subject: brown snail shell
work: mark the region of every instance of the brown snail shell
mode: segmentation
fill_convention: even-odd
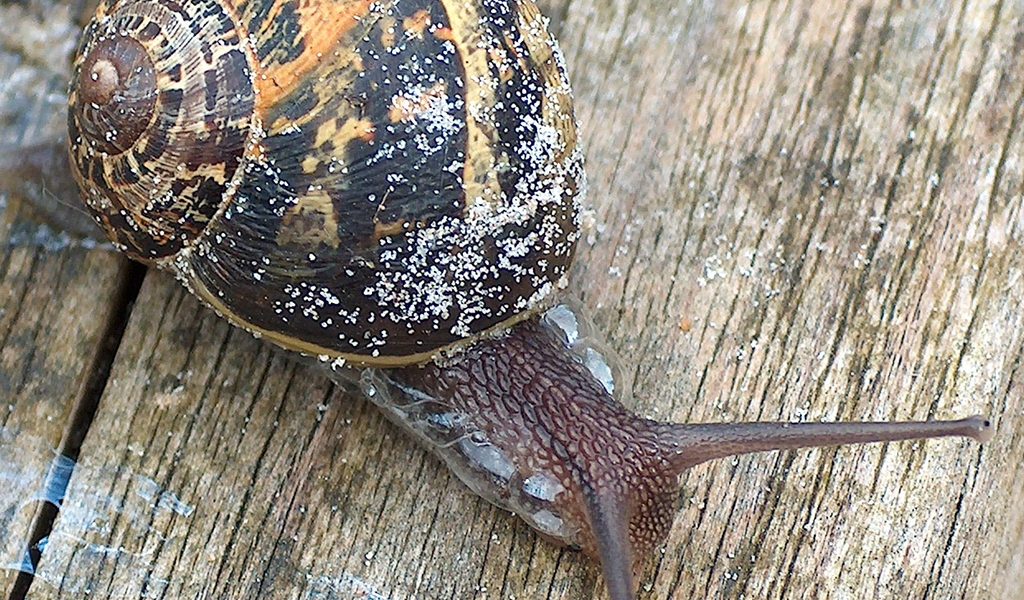
[[[88,206],[117,245],[133,257],[172,270],[191,290],[229,319],[288,348],[373,365],[410,364],[531,315],[561,286],[579,234],[579,205],[585,184],[564,60],[530,2],[403,1],[399,2],[250,2],[117,0],[102,4],[82,41],[72,80],[69,115],[72,163]]]

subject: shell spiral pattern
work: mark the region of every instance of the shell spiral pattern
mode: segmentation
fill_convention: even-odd
[[[114,0],[103,5],[85,35],[75,67],[69,117],[73,162],[91,210],[122,250],[170,270],[200,298],[239,325],[291,349],[370,365],[391,366],[418,362],[528,316],[545,307],[564,280],[579,234],[579,211],[585,183],[564,61],[535,6],[527,0],[235,0]]]
[[[117,246],[140,260],[152,260],[175,254],[194,241],[218,211],[238,170],[252,123],[254,100],[251,62],[241,49],[235,24],[223,7],[212,3],[129,0],[111,9],[103,5],[85,33],[75,66],[69,104],[69,137],[72,141],[72,166],[86,203]]]

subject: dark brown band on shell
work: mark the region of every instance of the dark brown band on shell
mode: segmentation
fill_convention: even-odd
[[[85,59],[79,72],[77,84],[81,97],[79,121],[84,135],[95,141],[96,148],[108,154],[119,154],[130,148],[148,127],[152,119],[157,96],[155,68],[145,48],[136,40],[122,35],[98,42]]]
[[[125,0],[100,6],[99,17],[87,27],[75,65],[69,97],[68,123],[72,167],[88,208],[118,247],[138,260],[155,261],[177,254],[193,242],[229,199],[252,131],[255,101],[253,60],[232,13],[219,3],[202,1],[164,2],[152,0]]]

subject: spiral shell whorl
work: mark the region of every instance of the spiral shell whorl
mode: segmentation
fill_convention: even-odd
[[[69,102],[69,123],[72,163],[88,206],[117,245],[136,258],[151,261],[174,255],[194,239],[228,199],[252,129],[255,99],[251,54],[244,47],[232,16],[216,3],[129,0],[100,7],[97,17],[85,32],[72,79]]]
[[[148,127],[153,118],[156,99],[156,74],[154,66],[145,48],[133,38],[117,35],[101,40],[94,48],[82,65],[79,92],[81,96],[81,123],[84,135],[95,142],[95,147],[108,154],[119,154],[129,149]]]

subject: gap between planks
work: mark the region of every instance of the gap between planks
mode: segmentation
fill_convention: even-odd
[[[57,491],[57,498],[63,499],[83,443],[96,414],[133,307],[147,270],[145,266],[138,263],[125,261],[118,275],[118,286],[111,300],[112,306],[102,334],[98,351],[87,369],[87,373],[56,452],[58,457],[51,464],[51,470],[47,476],[47,488],[55,476],[54,467],[60,458],[70,459],[71,472],[59,475],[63,480]],[[25,600],[35,578],[34,570],[38,565],[44,551],[38,546],[50,533],[60,510],[59,505],[44,502],[33,518],[30,537],[25,543],[32,571],[23,571],[18,574],[8,600]]]

